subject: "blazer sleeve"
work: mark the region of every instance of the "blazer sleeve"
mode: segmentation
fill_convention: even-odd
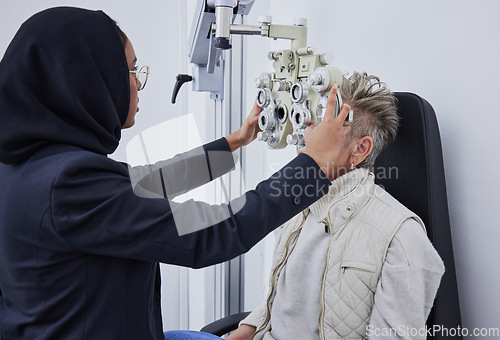
[[[52,188],[50,213],[52,217],[53,229],[76,251],[107,256],[120,257],[148,261],[156,261],[189,267],[198,268],[226,261],[246,252],[267,234],[314,202],[326,193],[330,183],[313,159],[304,154],[300,154],[282,169],[250,191],[226,205],[212,206],[202,202],[189,201],[175,206],[173,212],[170,200],[162,198],[146,198],[138,196],[133,191],[126,167],[103,156],[87,153],[82,157],[72,160],[56,178]],[[205,221],[212,211],[228,210],[228,217],[197,231],[181,235],[176,225],[175,210],[184,205],[193,221]]]
[[[153,197],[159,195],[163,197],[173,198],[209,182],[214,179],[234,169],[235,164],[234,159],[227,141],[224,137],[220,139],[175,156],[173,158],[148,165],[132,167],[128,166],[129,173],[132,186],[137,194],[144,197]]]

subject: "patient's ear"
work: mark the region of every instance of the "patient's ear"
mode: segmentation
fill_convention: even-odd
[[[351,155],[351,163],[353,163],[355,167],[356,166],[361,163],[364,159],[366,159],[373,149],[373,141],[372,137],[368,136],[364,136],[356,141],[354,147],[354,149]]]

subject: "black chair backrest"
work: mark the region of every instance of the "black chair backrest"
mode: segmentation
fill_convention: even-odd
[[[428,236],[443,260],[446,268],[435,302],[427,323],[430,328],[434,325],[439,325],[449,329],[461,326],[461,317],[451,236],[440,134],[435,114],[431,104],[413,93],[394,93],[398,100],[398,113],[401,117],[397,140],[381,153],[375,163],[376,183],[380,185],[394,197],[420,217],[426,225]],[[441,334],[435,334],[434,339],[445,339]]]

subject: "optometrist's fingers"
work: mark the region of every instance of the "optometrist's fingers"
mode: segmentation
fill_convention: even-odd
[[[333,84],[330,90],[327,102],[327,106],[325,112],[325,114],[322,121],[335,118],[335,113],[337,102],[338,85],[337,84]]]
[[[330,178],[331,172],[331,167],[336,163],[335,161],[345,144],[346,137],[350,130],[351,126],[344,126],[342,118],[345,119],[346,115],[350,110],[349,106],[345,105],[339,118],[335,119],[324,119],[318,126],[311,125],[305,129],[304,134],[306,148],[305,153],[312,157],[316,162]]]
[[[228,144],[232,152],[243,146],[247,145],[256,139],[257,135],[261,130],[258,124],[259,115],[262,110],[255,101],[253,108],[250,113],[245,120],[240,128],[226,137]]]
[[[344,125],[344,123],[348,116],[351,110],[351,107],[347,104],[343,104],[338,116],[334,119],[336,120],[338,124],[340,124]]]
[[[251,112],[247,118],[248,124],[252,126],[256,125],[258,122],[259,116],[262,110],[263,109],[259,106],[258,105],[256,100],[252,109]]]

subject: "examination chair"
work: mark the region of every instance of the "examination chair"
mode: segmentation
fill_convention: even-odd
[[[441,282],[437,296],[426,325],[431,329],[435,324],[449,329],[461,326],[461,319],[450,227],[442,152],[439,130],[434,110],[427,101],[412,93],[394,93],[398,100],[398,112],[401,118],[399,130],[396,141],[380,154],[375,163],[376,183],[381,186],[403,204],[421,217],[427,228],[427,235],[445,263],[446,270]],[[229,316],[205,326],[201,331],[221,336],[237,328],[239,322],[250,313],[246,312]],[[440,334],[436,334],[432,339],[446,339]],[[458,339],[463,337],[452,337]]]

